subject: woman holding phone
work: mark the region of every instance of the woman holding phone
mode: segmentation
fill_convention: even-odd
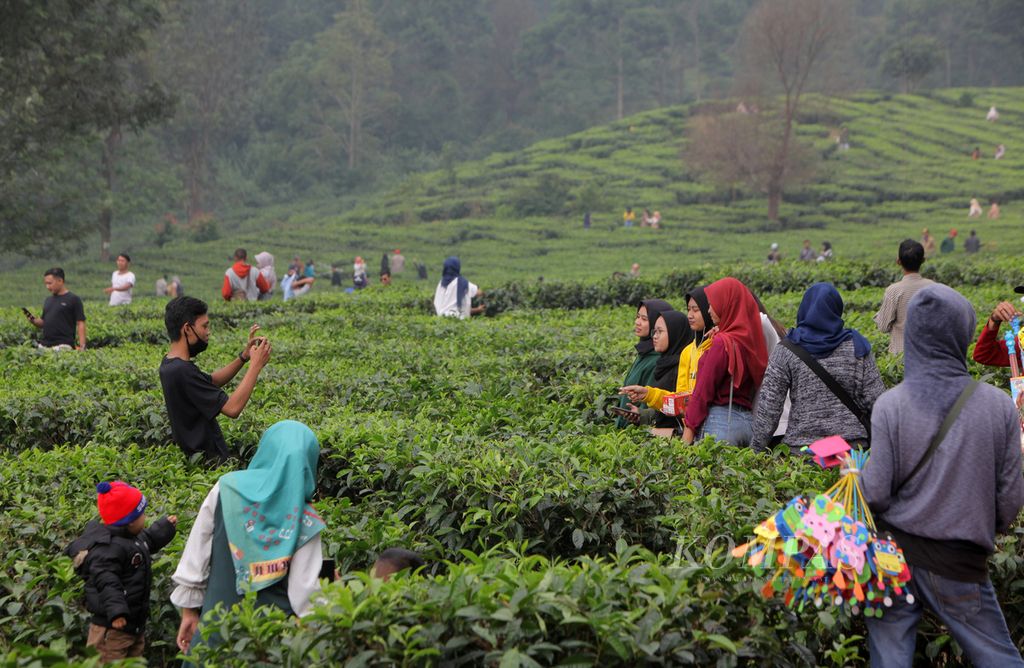
[[[634,335],[640,339],[634,346],[637,354],[623,381],[624,386],[646,385],[650,383],[660,354],[655,350],[651,335],[654,325],[661,313],[673,309],[667,301],[657,299],[639,301],[634,321]],[[620,397],[618,406],[616,424],[620,428],[633,424],[639,424],[642,420],[653,421],[653,413],[649,412],[644,415],[625,395]]]

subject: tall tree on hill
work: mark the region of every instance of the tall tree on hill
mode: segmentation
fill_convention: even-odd
[[[380,115],[394,105],[396,97],[390,90],[392,70],[389,58],[392,48],[386,37],[377,27],[373,14],[362,0],[354,0],[346,10],[336,15],[333,26],[318,35],[316,42],[318,58],[312,73],[313,84],[317,90],[322,128],[328,136],[344,148],[349,171],[355,169],[367,148],[366,122]]]
[[[166,29],[161,32],[157,62],[163,71],[161,78],[169,83],[179,99],[179,111],[164,131],[166,145],[182,167],[187,198],[186,207],[189,219],[193,221],[206,212],[215,181],[213,166],[215,157],[245,144],[251,127],[254,85],[264,64],[265,38],[259,9],[253,1],[215,0],[194,0],[188,4],[174,5],[175,11],[168,14]]]
[[[917,36],[892,46],[884,55],[882,62],[882,70],[885,75],[901,82],[901,93],[911,93],[919,86],[922,80],[926,77],[939,65],[941,60],[939,43],[933,38],[922,36]]]
[[[5,129],[0,135],[0,228],[3,232],[5,250],[33,254],[50,254],[77,244],[80,230],[89,224],[81,210],[95,207],[95,185],[68,178],[71,159],[96,135],[103,137],[102,172],[106,189],[98,222],[104,258],[109,251],[113,179],[117,150],[123,130],[137,130],[166,116],[170,106],[166,91],[146,75],[136,57],[145,47],[146,35],[161,21],[160,2],[153,0],[125,3],[108,0],[57,0],[43,4],[21,0],[13,0],[0,7],[0,124]]]
[[[849,19],[841,0],[761,0],[746,18],[740,40],[744,71],[743,75],[745,82],[772,83],[781,94],[781,108],[779,112],[779,138],[767,179],[768,219],[778,222],[779,208],[791,170],[790,154],[795,143],[794,127],[803,96],[812,83],[812,77],[822,73],[832,49],[840,43],[848,31]]]
[[[489,86],[487,56],[493,30],[485,4],[476,0],[377,0],[374,11],[377,24],[394,46],[391,61],[393,73],[393,89],[401,98],[395,111],[392,141],[404,148],[438,151],[449,141],[464,143],[482,131],[491,122],[491,111],[476,94]]]

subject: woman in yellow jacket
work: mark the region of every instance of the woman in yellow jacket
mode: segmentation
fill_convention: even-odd
[[[692,392],[696,383],[696,378],[699,359],[711,345],[710,331],[713,326],[708,303],[703,287],[694,289],[686,295],[688,324],[694,333],[694,340],[685,347],[680,354],[677,379],[675,392]],[[655,387],[631,385],[620,388],[620,392],[629,396],[630,401],[637,403],[642,401],[655,410],[661,410],[665,397],[673,392]]]

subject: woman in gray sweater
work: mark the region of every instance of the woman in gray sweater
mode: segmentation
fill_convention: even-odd
[[[787,432],[784,439],[793,454],[799,454],[802,447],[827,436],[839,435],[849,442],[858,441],[865,444],[869,436],[862,422],[826,385],[810,367],[785,345],[777,345],[771,353],[757,401],[751,446],[756,451],[767,450],[778,421],[788,392],[792,403]],[[859,332],[844,327],[842,298],[832,283],[815,283],[805,293],[797,314],[797,326],[788,333],[786,339],[807,352],[825,369],[868,415],[877,398],[885,389],[868,341]]]

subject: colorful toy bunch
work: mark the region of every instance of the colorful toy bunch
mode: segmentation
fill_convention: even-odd
[[[914,596],[905,589],[911,575],[901,550],[890,536],[879,536],[860,487],[859,474],[869,455],[861,450],[850,451],[850,446],[837,435],[808,446],[822,467],[841,466],[841,479],[828,491],[811,497],[799,496],[789,501],[786,506],[755,528],[753,540],[734,549],[732,556],[745,559],[759,576],[769,576],[761,591],[766,598],[777,594],[783,596],[785,603],[800,610],[809,602],[819,607],[827,603],[839,606],[847,605],[855,615],[863,609],[866,616],[882,616],[884,608],[891,606],[896,597],[904,596],[912,604]]]
[[[1009,331],[1004,334],[1004,338],[1007,348],[1011,371],[1010,385],[1011,395],[1018,407],[1021,419],[1022,428],[1024,428],[1024,400],[1021,399],[1021,395],[1024,391],[1024,376],[1022,376],[1022,366],[1020,357],[1024,352],[1024,331],[1021,327],[1020,317],[1011,318]],[[1022,432],[1021,448],[1024,452],[1024,432]]]

